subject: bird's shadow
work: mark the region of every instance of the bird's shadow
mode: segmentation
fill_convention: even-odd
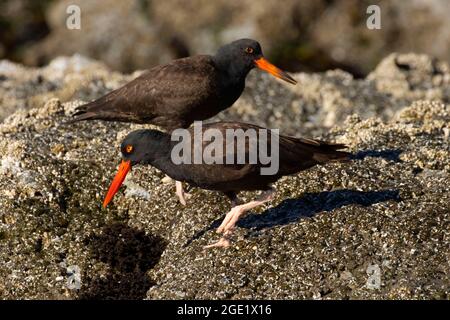
[[[373,157],[386,159],[386,160],[400,163],[402,161],[399,157],[403,150],[398,149],[394,149],[374,150],[370,149],[368,150],[363,150],[351,155],[350,159],[353,160],[362,160],[368,157]]]
[[[238,225],[245,228],[250,228],[258,230],[293,223],[303,218],[309,218],[321,212],[329,212],[348,205],[353,205],[370,206],[374,204],[391,200],[400,201],[399,190],[361,191],[343,189],[341,190],[327,191],[316,193],[306,193],[299,199],[287,199],[283,201],[277,206],[269,209],[260,214],[251,213],[240,220]]]
[[[355,205],[369,206],[374,204],[391,200],[400,201],[399,190],[359,191],[343,189],[341,190],[327,191],[316,193],[306,193],[301,198],[285,200],[275,207],[269,209],[260,214],[251,213],[241,219],[237,224],[240,227],[256,230],[260,230],[271,227],[284,225],[296,222],[303,218],[309,218],[321,212],[329,212],[347,205],[357,204]],[[210,226],[196,233],[185,245],[186,247],[195,240],[199,238],[208,231],[217,228],[223,219],[223,216],[213,222]]]

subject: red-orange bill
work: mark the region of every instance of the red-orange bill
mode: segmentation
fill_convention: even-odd
[[[258,68],[267,72],[278,78],[295,85],[298,82],[294,79],[287,73],[277,67],[269,62],[264,58],[262,57],[256,60],[255,59],[255,63]]]
[[[122,160],[117,173],[112,182],[105,198],[103,204],[104,209],[112,199],[119,189],[131,168],[131,162],[129,159],[128,161]]]

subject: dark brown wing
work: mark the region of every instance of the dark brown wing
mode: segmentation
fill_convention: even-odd
[[[227,147],[227,140],[223,138],[220,149],[224,151],[221,156],[221,163],[201,164],[191,164],[183,165],[179,172],[181,176],[177,177],[180,180],[186,181],[194,185],[208,189],[223,190],[228,190],[228,186],[237,186],[242,179],[257,174],[257,166],[247,163],[237,163],[227,164],[227,153],[236,155],[236,148]],[[225,122],[218,122],[209,124],[203,124],[203,134],[209,129],[217,130],[222,137],[226,137],[226,129],[236,129],[240,128],[239,123]],[[203,139],[202,144],[197,146],[194,142],[195,137],[193,126],[189,130],[191,137],[191,160],[194,161],[194,154],[199,148],[201,155],[207,152],[207,148],[211,145],[211,140]],[[248,142],[253,143],[256,141],[247,141],[245,155],[245,159],[248,159]],[[200,161],[204,161],[203,156]]]
[[[268,129],[253,124],[234,122],[218,122],[214,123],[203,125],[204,130],[214,128],[219,129],[224,136],[227,129],[241,129],[245,131],[249,130],[267,132],[267,138],[268,148],[270,152],[270,143],[273,135],[278,139],[280,162],[283,163],[292,161],[296,163],[303,162],[310,159],[317,163],[324,163],[335,160],[346,160],[350,154],[339,150],[347,148],[344,144],[334,144],[319,140],[313,139],[292,137],[273,132]],[[246,142],[246,155],[248,158],[249,145],[252,144],[257,145],[262,136],[258,134],[256,139],[253,135]]]
[[[258,133],[254,135],[248,135],[245,140],[244,154],[245,163],[241,164],[236,163],[232,164],[226,164],[227,151],[237,153],[235,142],[224,139],[223,148],[222,164],[195,164],[185,166],[185,173],[182,179],[197,185],[201,187],[225,191],[262,189],[282,176],[296,173],[318,164],[322,164],[331,161],[339,161],[348,159],[349,153],[337,150],[345,148],[343,144],[331,144],[317,140],[298,138],[281,135],[275,133],[267,132],[267,147],[271,156],[270,141],[276,136],[278,140],[279,170],[275,175],[261,175],[260,169],[268,166],[259,162],[255,163],[249,163],[249,157],[250,145],[257,146],[261,138],[259,130],[268,130],[252,124],[231,122],[218,122],[203,125],[203,131],[210,129],[218,130],[226,138],[226,129],[241,129],[245,131],[252,129]],[[204,140],[202,147],[203,152],[211,142]],[[194,129],[190,127],[191,137],[194,137]],[[196,151],[192,144],[192,155]],[[233,148],[226,147],[231,144]]]
[[[187,58],[175,60],[167,65],[157,66],[120,88],[94,101],[79,107],[74,115],[75,121],[95,119],[142,123],[151,123],[163,126],[171,126],[171,122],[190,121],[189,117],[185,116],[193,110],[206,103],[214,93],[215,82],[215,69],[210,56],[196,56]]]

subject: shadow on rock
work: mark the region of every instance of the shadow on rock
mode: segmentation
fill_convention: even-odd
[[[398,162],[402,162],[402,161],[399,157],[400,155],[403,151],[399,149],[386,149],[384,150],[362,150],[351,156],[351,159],[356,160],[361,160],[367,157],[373,157],[382,158],[391,161]]]
[[[307,193],[298,199],[289,199],[282,201],[279,205],[260,214],[251,213],[241,219],[237,224],[240,227],[259,230],[266,228],[293,223],[303,218],[311,217],[318,213],[331,211],[347,205],[355,204],[364,206],[368,206],[389,200],[400,201],[399,190],[393,190],[371,191],[366,192],[345,189],[343,190],[327,191],[318,193]],[[225,217],[223,216],[213,222],[209,227],[198,232],[183,246],[186,247],[195,240],[198,239],[208,231],[217,228]]]
[[[238,224],[240,227],[262,229],[280,225],[284,225],[295,222],[302,218],[306,218],[311,217],[320,212],[329,212],[347,205],[358,204],[356,205],[368,206],[389,200],[400,201],[399,190],[367,191],[369,192],[349,190],[345,189],[343,190],[328,191],[317,193],[306,193],[301,199],[288,199],[281,202],[278,206],[271,208],[260,214],[250,214],[243,218]]]
[[[79,295],[79,299],[144,299],[148,290],[154,284],[148,276],[146,272],[157,264],[168,242],[159,236],[147,235],[142,231],[134,229],[122,223],[115,223],[105,227],[101,235],[91,238],[88,244],[93,258],[105,263],[109,265],[109,270],[106,274],[101,276],[97,274],[93,277],[85,274],[82,288]]]

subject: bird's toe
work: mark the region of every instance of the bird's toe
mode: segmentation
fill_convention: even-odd
[[[204,249],[219,248],[225,248],[230,246],[231,245],[230,240],[224,237],[223,236],[220,240],[215,243],[208,245],[207,245],[203,247]]]

